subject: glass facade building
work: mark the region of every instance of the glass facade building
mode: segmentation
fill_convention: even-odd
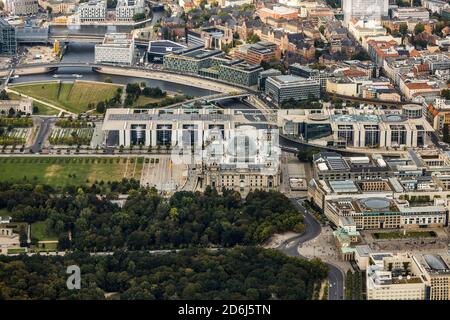
[[[15,28],[8,23],[8,22],[3,19],[0,18],[0,55],[12,55],[16,54],[17,50],[17,41]]]

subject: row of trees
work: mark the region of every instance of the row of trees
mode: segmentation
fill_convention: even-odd
[[[33,122],[32,118],[28,117],[13,118],[1,117],[0,118],[0,127],[6,127],[11,126],[12,128],[17,127],[31,127],[33,126]]]
[[[62,257],[28,256],[24,255],[16,257],[0,256],[0,299],[104,299],[107,293],[113,294],[113,298],[125,300],[130,299],[170,300],[177,299],[288,299],[295,300],[312,298],[313,288],[325,278],[328,271],[326,265],[317,260],[308,261],[285,256],[277,251],[251,247],[245,248],[238,247],[214,252],[204,250],[186,250],[181,252],[157,255],[141,252],[118,252],[111,256],[92,256],[88,254],[76,253]],[[66,269],[68,265],[77,265],[81,267],[81,290],[68,290],[66,286]]]
[[[105,113],[108,108],[116,107],[117,106],[121,104],[121,98],[123,91],[122,87],[118,87],[116,90],[114,95],[111,99],[97,102],[97,104],[93,103],[89,103],[87,107],[88,110],[91,110],[95,109],[97,113]],[[111,82],[111,80],[107,81],[105,79],[105,82]]]
[[[322,104],[318,101],[317,102],[318,99],[312,95],[305,100],[295,100],[294,98],[290,98],[286,100],[281,103],[281,108],[284,109],[320,109],[322,108]]]
[[[348,300],[362,300],[362,290],[363,292],[362,281],[363,275],[361,272],[357,271],[353,273],[351,270],[348,270],[346,274],[345,285],[345,299]]]
[[[92,126],[92,124],[84,120],[78,120],[70,118],[61,118],[60,120],[59,118],[55,125],[62,128],[87,128]]]
[[[30,177],[24,176],[22,180],[16,181],[0,182],[0,208],[5,209],[18,221],[28,222],[43,221],[48,217],[48,209],[62,210],[66,207],[70,206],[70,201],[81,195],[102,195],[106,199],[116,199],[117,195],[131,192],[140,188],[140,184],[138,180],[124,178],[120,181],[105,182],[103,181],[94,181],[88,185],[77,186],[69,184],[63,187],[53,187],[49,185],[37,183],[37,177]]]
[[[89,145],[91,140],[92,136],[91,134],[87,135],[85,134],[81,135],[80,136],[76,130],[70,132],[70,135],[54,136],[49,137],[49,142],[53,145],[67,145],[71,146],[74,145],[78,146],[85,145]]]
[[[126,89],[127,96],[125,102],[126,105],[131,105],[142,95],[153,98],[162,98],[166,97],[166,92],[164,92],[158,87],[147,87],[145,82],[141,82],[143,83],[131,83],[127,84]]]

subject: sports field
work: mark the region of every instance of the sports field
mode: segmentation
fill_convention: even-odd
[[[25,179],[29,181],[35,181],[48,184],[54,186],[77,185],[90,184],[96,181],[119,181],[124,178],[140,180],[143,163],[143,158],[135,157],[29,157],[6,157],[0,159],[0,181],[22,181]]]
[[[91,103],[95,105],[99,102],[113,98],[119,86],[113,84],[77,81],[73,83],[65,83],[57,82],[33,84],[19,85],[12,86],[11,89],[23,94],[40,100],[74,113],[80,113],[89,110],[88,105]]]

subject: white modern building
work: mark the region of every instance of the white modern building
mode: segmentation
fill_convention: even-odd
[[[429,10],[433,13],[436,13],[441,14],[444,9],[449,8],[449,5],[447,1],[437,0],[422,0],[421,2],[423,7],[424,7]]]
[[[121,21],[132,21],[135,14],[145,13],[145,4],[144,0],[119,0],[116,7],[116,20]]]
[[[109,132],[115,132],[119,134],[118,144],[126,147],[135,144],[156,147],[172,146],[171,147],[179,146],[185,143],[199,147],[206,141],[208,131],[215,128],[218,129],[223,137],[229,138],[236,127],[236,123],[244,123],[245,119],[244,115],[235,113],[232,109],[219,110],[213,106],[198,107],[189,105],[174,109],[122,109],[118,108],[108,109],[105,118],[102,129]]]
[[[5,6],[5,10],[9,12],[13,15],[30,15],[35,14],[37,13],[39,8],[38,4],[38,0],[6,0]]]
[[[90,0],[87,2],[79,4],[78,11],[77,11],[80,22],[98,22],[105,21],[106,17],[107,6],[107,2],[104,0]]]
[[[278,126],[282,133],[297,136],[312,143],[320,143],[343,147],[366,148],[391,148],[420,147],[426,144],[427,131],[432,133],[433,129],[424,116],[417,118],[410,118],[401,111],[369,110],[347,108],[343,110],[333,109],[320,109],[296,110],[286,109],[278,111]]]
[[[192,103],[177,108],[163,109],[126,109],[112,108],[107,110],[102,128],[108,136],[118,135],[117,141],[119,145],[126,147],[133,145],[142,145],[157,149],[161,148],[171,150],[171,160],[174,165],[181,164],[197,164],[197,174],[203,173],[203,186],[209,186],[219,189],[233,189],[242,193],[257,189],[269,190],[278,188],[281,182],[280,161],[281,150],[278,144],[278,131],[274,129],[259,129],[253,126],[241,125],[246,122],[245,115],[232,109],[220,109],[213,105],[199,105]]]
[[[363,20],[353,19],[349,21],[347,26],[350,34],[352,34],[354,38],[362,44],[366,43],[365,42],[366,38],[371,37],[384,37],[387,33],[386,29],[384,28],[378,20],[368,20],[370,21]]]
[[[310,98],[320,98],[320,80],[306,79],[301,77],[289,75],[271,76],[267,78],[265,86],[265,92],[275,104],[279,105],[283,102],[290,99],[299,100],[307,100]]]
[[[136,56],[135,51],[135,45],[134,40],[131,34],[123,33],[109,33],[111,34],[106,34],[102,43],[95,46],[95,62],[98,63],[114,64],[125,65],[129,65],[133,64]]]
[[[401,254],[381,253],[372,253],[369,258],[373,264],[367,267],[366,276],[367,300],[426,300],[427,281],[420,265],[414,257],[406,253]]]
[[[252,4],[253,2],[253,0],[225,0],[222,7],[236,7],[248,4]]]
[[[376,20],[380,21],[382,17],[388,16],[389,2],[388,0],[342,0],[342,7],[344,15],[344,24],[348,25],[349,21],[354,18],[358,19],[369,20]]]
[[[396,18],[400,20],[413,19],[417,19],[425,21],[428,21],[430,16],[429,12],[426,8],[422,7],[418,7],[410,8],[406,7],[402,8],[400,7],[398,8],[392,9],[392,18]]]

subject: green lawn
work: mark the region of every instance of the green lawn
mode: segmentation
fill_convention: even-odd
[[[7,253],[10,254],[17,254],[26,253],[25,248],[8,248]]]
[[[53,186],[80,185],[97,181],[119,181],[123,178],[131,178],[140,179],[143,162],[143,158],[133,157],[129,158],[75,157],[16,157],[12,158],[0,158],[0,181],[21,181],[26,178],[28,181],[35,180],[41,183],[45,183]]]
[[[32,84],[11,86],[11,89],[21,93],[46,102],[74,113],[79,113],[87,111],[89,103],[97,104],[99,101],[103,101],[111,99],[119,86],[117,85],[106,83],[98,83],[77,81],[73,83],[59,83],[55,82],[49,83]]]
[[[11,214],[8,210],[4,209],[0,209],[0,217],[7,216],[11,216]]]
[[[163,99],[161,98],[155,98],[147,97],[143,95],[140,95],[138,99],[133,103],[132,107],[142,107],[148,104],[153,103],[157,103]]]
[[[36,115],[57,115],[59,114],[59,110],[54,109],[36,101],[33,101],[33,107],[37,107],[38,108],[38,112],[33,113]],[[7,94],[9,96],[11,100],[19,100],[23,99],[22,97],[14,93],[11,92]]]
[[[49,107],[48,106],[43,104],[36,101],[33,101],[33,107],[37,107],[38,109],[38,111],[33,114],[38,115],[58,115],[60,111],[56,109]]]
[[[433,231],[406,231],[405,234],[401,231],[397,231],[393,232],[385,232],[373,233],[374,238],[377,239],[392,239],[413,238],[420,238],[431,237],[435,237],[437,236],[435,232]]]
[[[47,230],[47,227],[45,221],[38,221],[40,222],[36,222],[32,223],[31,228],[31,232],[32,238],[34,238],[38,240],[36,241],[53,240],[58,240],[57,235],[52,233]]]

